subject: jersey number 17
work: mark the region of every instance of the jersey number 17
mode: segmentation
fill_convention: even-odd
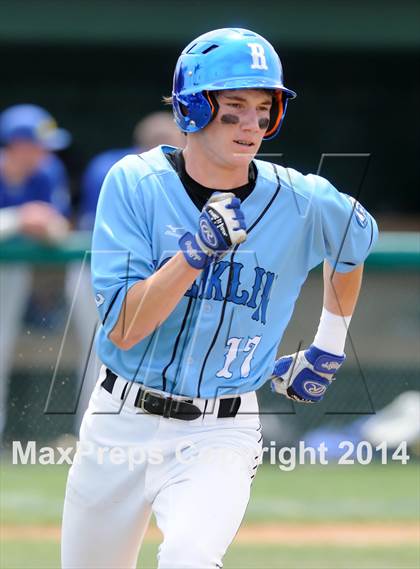
[[[225,360],[223,368],[219,370],[216,374],[217,377],[222,377],[227,379],[231,378],[233,374],[230,370],[230,367],[239,355],[246,354],[240,368],[240,377],[245,378],[249,376],[251,369],[251,363],[256,349],[261,340],[261,336],[255,336],[247,340],[242,337],[230,337],[226,343],[227,351],[225,355]],[[241,343],[245,343],[245,347],[240,348]]]

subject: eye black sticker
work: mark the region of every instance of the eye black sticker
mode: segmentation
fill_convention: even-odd
[[[238,124],[240,121],[239,117],[235,115],[231,114],[223,114],[220,119],[222,123],[227,124]]]

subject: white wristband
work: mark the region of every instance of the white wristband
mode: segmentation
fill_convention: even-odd
[[[321,316],[317,332],[313,342],[316,347],[324,351],[337,355],[342,355],[344,352],[344,348],[349,325],[352,316],[343,316],[334,314],[330,312],[324,307]]]

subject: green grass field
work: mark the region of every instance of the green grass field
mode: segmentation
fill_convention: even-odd
[[[420,503],[420,472],[418,462],[405,465],[398,464],[359,466],[313,466],[301,467],[291,472],[282,472],[276,467],[262,466],[253,484],[253,493],[244,524],[286,523],[295,524],[342,524],[350,522],[368,528],[371,523],[395,525],[415,522],[419,519]],[[59,568],[59,544],[57,539],[45,538],[31,540],[19,538],[19,526],[58,526],[60,521],[67,468],[54,466],[14,466],[8,463],[1,463],[1,521],[3,526],[15,528],[13,538],[3,539],[0,554],[0,566],[4,569]],[[400,569],[416,569],[420,566],[419,543],[401,544],[336,544],[333,535],[329,544],[303,544],[237,543],[232,546],[225,558],[226,569]],[[140,567],[156,567],[157,541],[144,544],[139,562]]]
[[[418,548],[380,547],[359,548],[330,546],[326,547],[307,547],[303,543],[301,547],[254,545],[232,545],[224,560],[224,569],[357,569],[419,569]],[[40,542],[9,542],[2,548],[1,559],[1,569],[58,569],[59,547],[58,543]],[[147,543],[143,547],[140,557],[138,567],[142,569],[156,569],[156,558],[157,544]]]

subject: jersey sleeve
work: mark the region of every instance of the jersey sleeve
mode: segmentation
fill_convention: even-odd
[[[319,254],[325,259],[339,272],[350,272],[367,258],[378,237],[378,228],[375,220],[360,203],[350,196],[340,192],[328,181],[318,176],[313,176],[316,180],[316,189],[313,196],[316,219],[316,233],[315,240]]]
[[[154,271],[155,267],[152,257],[152,244],[146,220],[145,209],[141,193],[141,176],[131,167],[129,159],[124,159],[112,167],[104,181],[99,198],[93,235],[92,265],[92,277],[96,303],[103,326],[107,335],[111,332],[117,321],[127,292],[134,284],[149,277]]]

